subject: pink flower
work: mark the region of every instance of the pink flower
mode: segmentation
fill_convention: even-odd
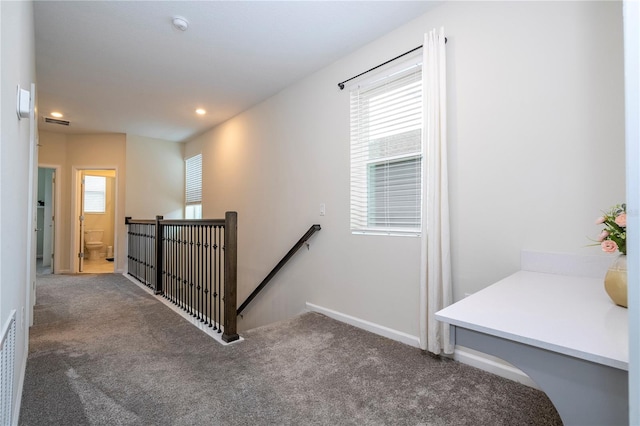
[[[598,241],[601,242],[611,234],[607,231],[605,230],[604,229],[598,237]]]
[[[602,250],[605,252],[610,253],[614,252],[618,250],[618,246],[615,241],[609,240],[603,240],[601,244]]]
[[[622,213],[615,218],[615,222],[618,226],[622,227],[626,227],[626,213]]]
[[[599,217],[595,222],[595,224],[601,224],[605,222],[605,217],[603,216]]]

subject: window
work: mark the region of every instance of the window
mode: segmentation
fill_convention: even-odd
[[[84,213],[105,213],[106,209],[106,177],[102,176],[96,176],[84,175],[84,202],[83,207]]]
[[[351,91],[351,230],[355,233],[416,234],[421,231],[422,153],[422,97],[421,66],[410,64],[367,85],[358,86]]]
[[[185,219],[202,219],[202,155],[198,154],[185,160],[185,169],[186,173],[185,178]]]

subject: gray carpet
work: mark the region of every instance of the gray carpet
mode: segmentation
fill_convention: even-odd
[[[245,341],[224,348],[122,276],[105,274],[74,276],[41,276],[38,280],[35,326],[31,329],[30,346],[19,424],[24,425],[561,425],[557,412],[543,393],[453,361],[435,359],[418,350],[313,313],[243,333]]]

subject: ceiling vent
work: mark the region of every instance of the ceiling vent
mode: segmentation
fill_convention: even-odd
[[[45,124],[46,123],[56,124],[58,125],[69,126],[70,124],[70,122],[66,120],[58,119],[50,117],[44,117]]]

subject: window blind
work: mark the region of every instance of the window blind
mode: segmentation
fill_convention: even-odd
[[[201,204],[202,200],[202,155],[198,154],[185,160],[185,167],[186,173],[185,182],[186,184],[185,189],[185,195],[186,205]]]
[[[421,228],[422,148],[422,71],[420,65],[413,65],[395,73],[378,79],[369,85],[356,87],[351,90],[351,231],[365,233],[419,233]]]
[[[84,175],[84,213],[105,213],[106,209],[106,177],[102,176],[96,176]]]

